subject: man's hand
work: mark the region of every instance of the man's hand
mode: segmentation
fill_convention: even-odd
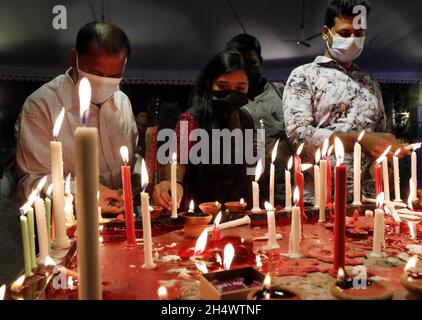
[[[156,185],[155,185],[154,189],[153,196],[154,201],[165,208],[169,211],[172,211],[173,207],[172,205],[171,190],[171,182],[169,181],[161,181],[161,182]],[[177,183],[177,206],[179,209],[181,200],[182,199],[184,190],[181,184]]]
[[[110,189],[104,186],[100,186],[100,189],[99,204],[101,207],[102,213],[111,214],[120,214],[124,212],[124,207],[123,202],[122,193],[120,190],[116,190]]]
[[[400,148],[401,150],[398,157],[401,158],[410,154],[411,152],[403,148],[407,145],[398,142],[393,134],[389,133],[381,133],[377,132],[373,133],[366,132],[363,137],[361,142],[362,150],[365,154],[374,160],[378,159],[386,149],[387,147],[391,145],[391,151],[386,155],[391,162],[393,156],[396,151]]]

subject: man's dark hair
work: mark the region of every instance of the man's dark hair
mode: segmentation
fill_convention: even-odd
[[[325,24],[328,28],[332,28],[335,24],[335,17],[349,17],[356,16],[360,13],[353,13],[354,7],[360,5],[366,7],[368,17],[371,10],[370,2],[366,0],[332,0],[328,5],[326,9],[325,18]]]
[[[123,30],[116,26],[111,24],[99,22],[90,22],[82,27],[79,31],[76,38],[76,49],[79,54],[84,54],[87,50],[92,41],[97,41],[101,47],[105,49],[107,53],[112,54],[117,54],[125,50],[126,50],[128,58],[130,57],[131,49],[130,42],[126,34]]]
[[[247,34],[241,34],[234,36],[226,45],[225,50],[236,50],[242,53],[246,51],[252,50],[255,51],[259,58],[260,56],[261,58],[261,47],[260,43],[257,38],[251,35]]]

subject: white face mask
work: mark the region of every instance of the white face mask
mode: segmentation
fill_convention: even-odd
[[[88,73],[85,72],[79,69],[78,62],[78,56],[76,59],[76,64],[79,76],[80,79],[84,77],[88,79],[90,83],[91,87],[91,102],[98,105],[102,104],[106,101],[111,97],[112,97],[115,92],[119,90],[119,85],[122,79],[123,78],[117,78],[103,77]]]
[[[347,37],[347,38],[339,36],[334,36],[329,29],[329,31],[333,39],[332,47],[330,48],[327,41],[326,43],[327,47],[330,53],[333,58],[340,62],[347,63],[351,62],[361,55],[364,45],[365,40],[365,36],[361,37]]]

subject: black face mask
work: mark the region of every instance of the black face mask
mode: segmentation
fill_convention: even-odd
[[[249,101],[246,94],[238,91],[222,90],[223,91],[213,91],[211,98],[212,104],[216,111],[226,113],[230,113],[239,109],[243,106],[247,104]]]

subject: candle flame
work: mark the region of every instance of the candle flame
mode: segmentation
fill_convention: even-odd
[[[273,148],[272,153],[272,163],[274,163],[277,155],[278,147],[280,140],[281,139],[278,139]]]
[[[261,175],[262,171],[262,163],[261,159],[260,159],[257,164],[257,165],[255,173],[255,181],[256,183],[259,179]]]
[[[297,156],[301,156],[300,155],[303,149],[304,145],[304,143],[302,143],[298,148],[296,154]]]
[[[215,201],[215,206],[217,207],[221,207],[221,204],[217,201]]]
[[[172,155],[172,159],[173,163],[177,163],[177,154],[175,151]]]
[[[335,139],[334,145],[335,143],[335,151],[337,162],[337,166],[339,166],[343,163],[344,159],[344,147],[342,141],[337,136]]]
[[[404,269],[404,270],[406,273],[411,270],[416,268],[416,267],[418,260],[417,256],[415,255],[411,257],[408,261]]]
[[[363,130],[359,135],[357,139],[358,144],[362,139],[365,133],[365,130]]]
[[[259,254],[257,254],[256,257],[256,267],[258,268],[262,268],[262,262]]]
[[[313,167],[313,165],[311,164],[301,164],[301,171],[307,171],[309,169]]]
[[[394,154],[395,157],[396,155],[396,157],[400,154],[401,150],[401,148],[399,148],[399,150],[398,148]]]
[[[421,142],[416,144],[415,145],[413,149],[413,151],[415,151],[420,148],[421,148],[422,144]]]
[[[56,264],[56,262],[49,256],[48,255],[45,259],[44,264],[46,266],[55,266]]]
[[[271,286],[271,277],[269,273],[267,273],[264,280],[263,285],[265,289],[269,290]]]
[[[322,155],[323,157],[328,155],[327,154],[327,153],[329,145],[329,140],[327,137],[324,141],[322,151]]]
[[[337,280],[339,281],[344,280],[345,274],[343,269],[341,268],[338,269]]]
[[[46,182],[47,178],[47,176],[44,176],[39,182],[37,185],[36,189],[38,194],[39,193],[42,191],[42,190]]]
[[[300,197],[300,192],[298,187],[296,186],[294,190],[293,197],[295,205],[297,205],[298,201],[299,203]]]
[[[240,204],[243,205],[244,205],[245,202],[243,198],[240,199]]]
[[[195,206],[194,207],[194,202],[195,201],[191,200],[189,205],[189,209],[188,212],[192,212],[193,214],[194,210]]]
[[[401,222],[401,218],[400,217],[395,210],[394,205],[391,204],[387,204],[384,209],[387,214],[392,215],[395,222]],[[390,205],[391,205],[391,209],[390,210]]]
[[[222,265],[223,262],[219,253],[216,253],[215,258],[216,256],[216,262],[220,265]]]
[[[321,156],[321,152],[320,148],[318,148],[316,153],[315,156],[315,164],[318,165],[320,161]]]
[[[80,116],[81,122],[86,122],[86,119],[88,112],[91,100],[91,86],[88,79],[86,78],[82,78],[79,85],[79,91],[80,111]]]
[[[415,186],[412,178],[410,178],[409,181],[409,188],[410,188],[408,200],[408,206],[412,211],[413,209],[413,198],[416,191],[415,190]]]
[[[327,153],[327,157],[329,157],[332,153],[334,146],[335,145],[331,145],[328,149]]]
[[[376,198],[376,207],[378,208],[382,208],[384,201],[384,192],[382,192],[378,194]]]
[[[412,239],[412,240],[416,239],[415,228],[414,228],[415,226],[413,222],[409,221],[408,220],[408,225],[409,229],[410,239]]]
[[[208,233],[207,229],[205,229],[198,238],[196,242],[194,253],[195,256],[200,254],[204,252],[207,242]]]
[[[53,184],[51,183],[48,187],[46,193],[47,196],[50,197],[52,193],[53,189]]]
[[[149,179],[147,170],[146,165],[144,159],[142,159],[141,166],[141,184],[144,189],[149,182]]]
[[[392,145],[388,146],[384,152],[376,161],[378,164],[381,164],[384,159],[390,151],[391,150],[391,146]]]
[[[260,119],[260,125],[262,129],[264,127],[264,123],[262,119]]]
[[[293,156],[291,156],[288,161],[287,168],[288,170],[292,170],[291,169],[293,165]]]
[[[264,202],[266,203],[264,205],[266,210],[269,211],[273,211],[274,209],[272,205],[268,202]]]
[[[198,270],[203,273],[208,273],[208,269],[204,261],[196,261],[195,264]]]
[[[231,266],[235,253],[235,251],[233,245],[230,243],[228,243],[224,248],[224,260],[223,262],[224,270],[229,270]]]
[[[65,184],[65,193],[66,195],[70,195],[71,193],[70,182],[71,178],[71,174],[69,173],[66,179]]]
[[[24,274],[20,276],[16,281],[12,283],[11,288],[11,290],[17,292],[15,291],[19,291],[23,284],[25,280],[25,276]]]
[[[53,137],[56,139],[60,131],[64,118],[65,113],[65,109],[64,106],[56,119],[53,129]]]
[[[160,286],[157,292],[158,296],[160,300],[164,300],[168,298],[168,292],[166,288],[167,287],[161,286]]]
[[[125,165],[126,164],[129,162],[129,152],[127,147],[125,146],[121,146],[120,150],[120,154]]]
[[[0,300],[4,300],[5,293],[6,287],[6,286],[4,283],[0,288]]]
[[[32,207],[33,204],[35,200],[37,193],[38,193],[36,188],[35,190],[33,190],[28,198],[27,202],[18,210],[24,214],[26,214],[27,213],[30,207]]]
[[[214,221],[215,226],[218,227],[220,223],[222,216],[222,212],[220,211],[217,215]]]

